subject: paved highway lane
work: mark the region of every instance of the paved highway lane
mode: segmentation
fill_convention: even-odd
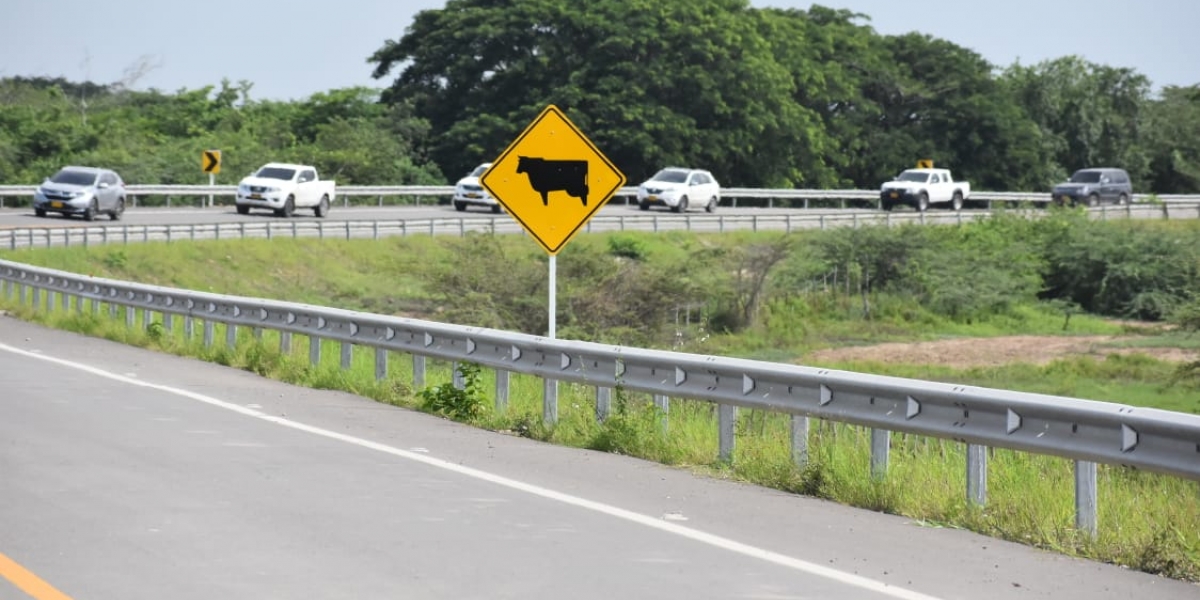
[[[964,533],[916,526],[906,520],[729,482],[711,480],[625,457],[558,447],[480,430],[341,393],[296,388],[212,364],[157,354],[0,317],[0,553],[73,599],[402,598],[801,598],[870,599],[1195,598],[1198,587]],[[22,594],[0,569],[0,598],[52,598]]]

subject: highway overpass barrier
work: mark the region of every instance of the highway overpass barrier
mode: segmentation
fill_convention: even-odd
[[[801,464],[807,457],[809,418],[836,421],[871,428],[871,474],[886,477],[892,431],[950,440],[966,445],[967,498],[978,506],[986,503],[988,448],[1002,448],[1075,460],[1075,526],[1094,536],[1097,531],[1097,462],[1200,480],[1200,415],[1196,415],[1072,398],[882,376],[786,364],[591,343],[247,297],[232,296],[117,281],[0,260],[0,284],[5,298],[38,311],[89,311],[118,318],[123,309],[127,326],[138,327],[137,312],[142,311],[142,327],[159,326],[172,333],[176,318],[183,318],[183,334],[192,340],[199,322],[204,346],[213,346],[217,323],[224,329],[226,346],[236,346],[239,328],[248,329],[261,339],[264,329],[279,332],[280,351],[290,353],[293,334],[341,343],[341,368],[349,368],[354,349],[374,349],[376,379],[387,379],[389,352],[411,355],[415,390],[424,387],[426,358],[495,369],[497,410],[506,409],[511,372],[543,378],[543,419],[550,424],[558,420],[558,382],[595,387],[597,419],[608,418],[615,390],[652,394],[657,406],[668,408],[671,397],[717,404],[720,458],[733,459],[736,413],[740,407],[790,415],[792,455]],[[321,343],[309,343],[310,362],[319,364]]]
[[[263,239],[308,237],[350,239],[379,239],[384,237],[412,235],[465,235],[473,233],[520,234],[524,232],[518,222],[506,215],[486,216],[473,216],[406,219],[330,221],[326,220],[262,219],[196,224],[157,224],[135,225],[47,221],[41,226],[0,228],[0,249],[14,250],[23,248],[120,243],[185,241],[228,239]],[[945,225],[962,224],[986,218],[992,213],[985,211],[882,212],[847,211],[839,213],[737,214],[685,214],[636,212],[626,215],[598,215],[589,220],[585,232],[638,231],[662,232],[679,230],[700,233],[721,233],[738,230],[791,232],[804,230],[875,225],[892,226],[904,224]],[[1134,219],[1197,218],[1195,209],[1181,210],[1177,204],[1168,212],[1158,206],[1127,205],[1089,208],[1089,215],[1096,219]],[[1034,210],[1025,214],[1039,217],[1046,212]]]

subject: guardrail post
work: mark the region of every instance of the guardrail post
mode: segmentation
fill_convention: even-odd
[[[890,448],[890,431],[879,429],[871,429],[871,447],[870,470],[872,479],[881,480],[885,478],[887,473],[888,467]]]
[[[598,386],[595,391],[596,405],[596,418],[598,422],[603,423],[608,419],[611,413],[611,403],[613,388]]]
[[[388,351],[384,348],[375,348],[375,378],[377,381],[386,379],[388,371]]]
[[[231,350],[236,349],[237,339],[237,326],[232,324],[226,324],[226,346]]]
[[[59,292],[60,304],[61,310],[65,312],[70,310],[70,296],[67,292],[63,291]]]
[[[173,330],[173,314],[166,312],[162,312],[162,321],[163,327],[165,332],[171,333]]]
[[[544,381],[543,406],[543,422],[547,424],[553,424],[558,422],[558,381],[547,377]]]
[[[987,492],[987,466],[988,462],[987,447],[981,445],[967,444],[967,497],[970,502],[981,507],[986,504]]]
[[[803,467],[807,465],[809,460],[809,449],[808,442],[810,426],[810,422],[809,417],[797,415],[790,415],[790,431],[791,453],[792,459],[794,464],[799,467]]]
[[[290,355],[292,351],[292,332],[288,331],[281,331],[280,335],[279,352],[283,355]]]
[[[309,337],[309,358],[311,366],[319,366],[321,359],[321,354],[322,338],[311,335]]]
[[[115,319],[117,316],[119,311],[119,307],[116,303],[110,302],[108,303],[109,313],[109,317]]]
[[[136,308],[131,306],[125,306],[125,314],[126,326],[131,329],[135,327],[136,323]]]
[[[726,463],[731,463],[733,459],[733,454],[735,449],[736,439],[737,407],[732,405],[718,404],[719,461]]]
[[[184,333],[185,341],[189,342],[193,339],[194,335],[194,318],[190,315],[186,315],[184,318]]]
[[[426,372],[426,360],[424,356],[415,354],[412,356],[413,368],[413,390],[417,392],[425,388]]]
[[[143,309],[143,328],[149,329],[153,321],[153,312],[149,309]]]
[[[29,286],[22,284],[18,284],[19,303],[22,307],[26,305],[26,298],[27,294],[26,291]]]
[[[511,375],[509,371],[501,369],[495,369],[495,409],[498,414],[502,414],[506,412],[509,400],[510,386],[510,379]]]
[[[213,344],[214,332],[214,325],[213,320],[205,319],[203,323],[203,346],[206,348],[211,348]]]
[[[350,241],[351,237],[351,222],[348,220],[344,221],[345,227],[345,239]]]
[[[353,344],[343,341],[340,345],[340,354],[341,368],[347,370],[351,368],[352,362]]]
[[[1087,533],[1090,537],[1095,538],[1098,529],[1097,516],[1097,466],[1095,462],[1077,460],[1074,465],[1075,477],[1075,525],[1077,529]]]
[[[456,361],[452,363],[452,384],[455,389],[461,390],[465,389],[465,378],[462,373],[462,365]]]
[[[670,400],[668,396],[660,394],[655,394],[653,397],[653,402],[655,406],[661,413],[661,428],[664,434],[668,431],[668,426],[669,422],[668,417],[669,414]]]
[[[40,310],[41,300],[41,294],[40,287],[33,286],[32,293],[32,306],[35,311]]]

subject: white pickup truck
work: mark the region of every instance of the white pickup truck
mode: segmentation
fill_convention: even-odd
[[[315,168],[307,165],[280,163],[268,163],[239,183],[236,196],[236,209],[239,214],[248,214],[252,208],[272,209],[279,217],[291,217],[296,209],[312,209],[316,217],[325,217],[328,213],[332,199],[336,197],[335,181],[321,180]]]
[[[885,210],[891,211],[897,204],[905,204],[913,207],[918,211],[924,212],[932,204],[950,204],[952,209],[957,211],[962,209],[964,201],[970,198],[971,191],[969,182],[954,180],[949,169],[906,169],[894,179],[883,184],[880,191],[881,207]]]

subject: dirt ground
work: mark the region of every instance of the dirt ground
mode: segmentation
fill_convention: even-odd
[[[1046,364],[1056,359],[1073,355],[1091,355],[1099,358],[1114,353],[1124,354],[1141,353],[1172,362],[1187,362],[1200,360],[1200,352],[1175,348],[1114,348],[1110,344],[1132,337],[1116,336],[1083,336],[1069,337],[1047,336],[1008,336],[991,338],[970,338],[908,343],[887,343],[870,346],[841,348],[818,351],[805,356],[803,360],[807,363],[819,363],[839,361],[871,361],[889,364],[937,364],[955,368],[964,368],[1003,365],[1013,363]]]

